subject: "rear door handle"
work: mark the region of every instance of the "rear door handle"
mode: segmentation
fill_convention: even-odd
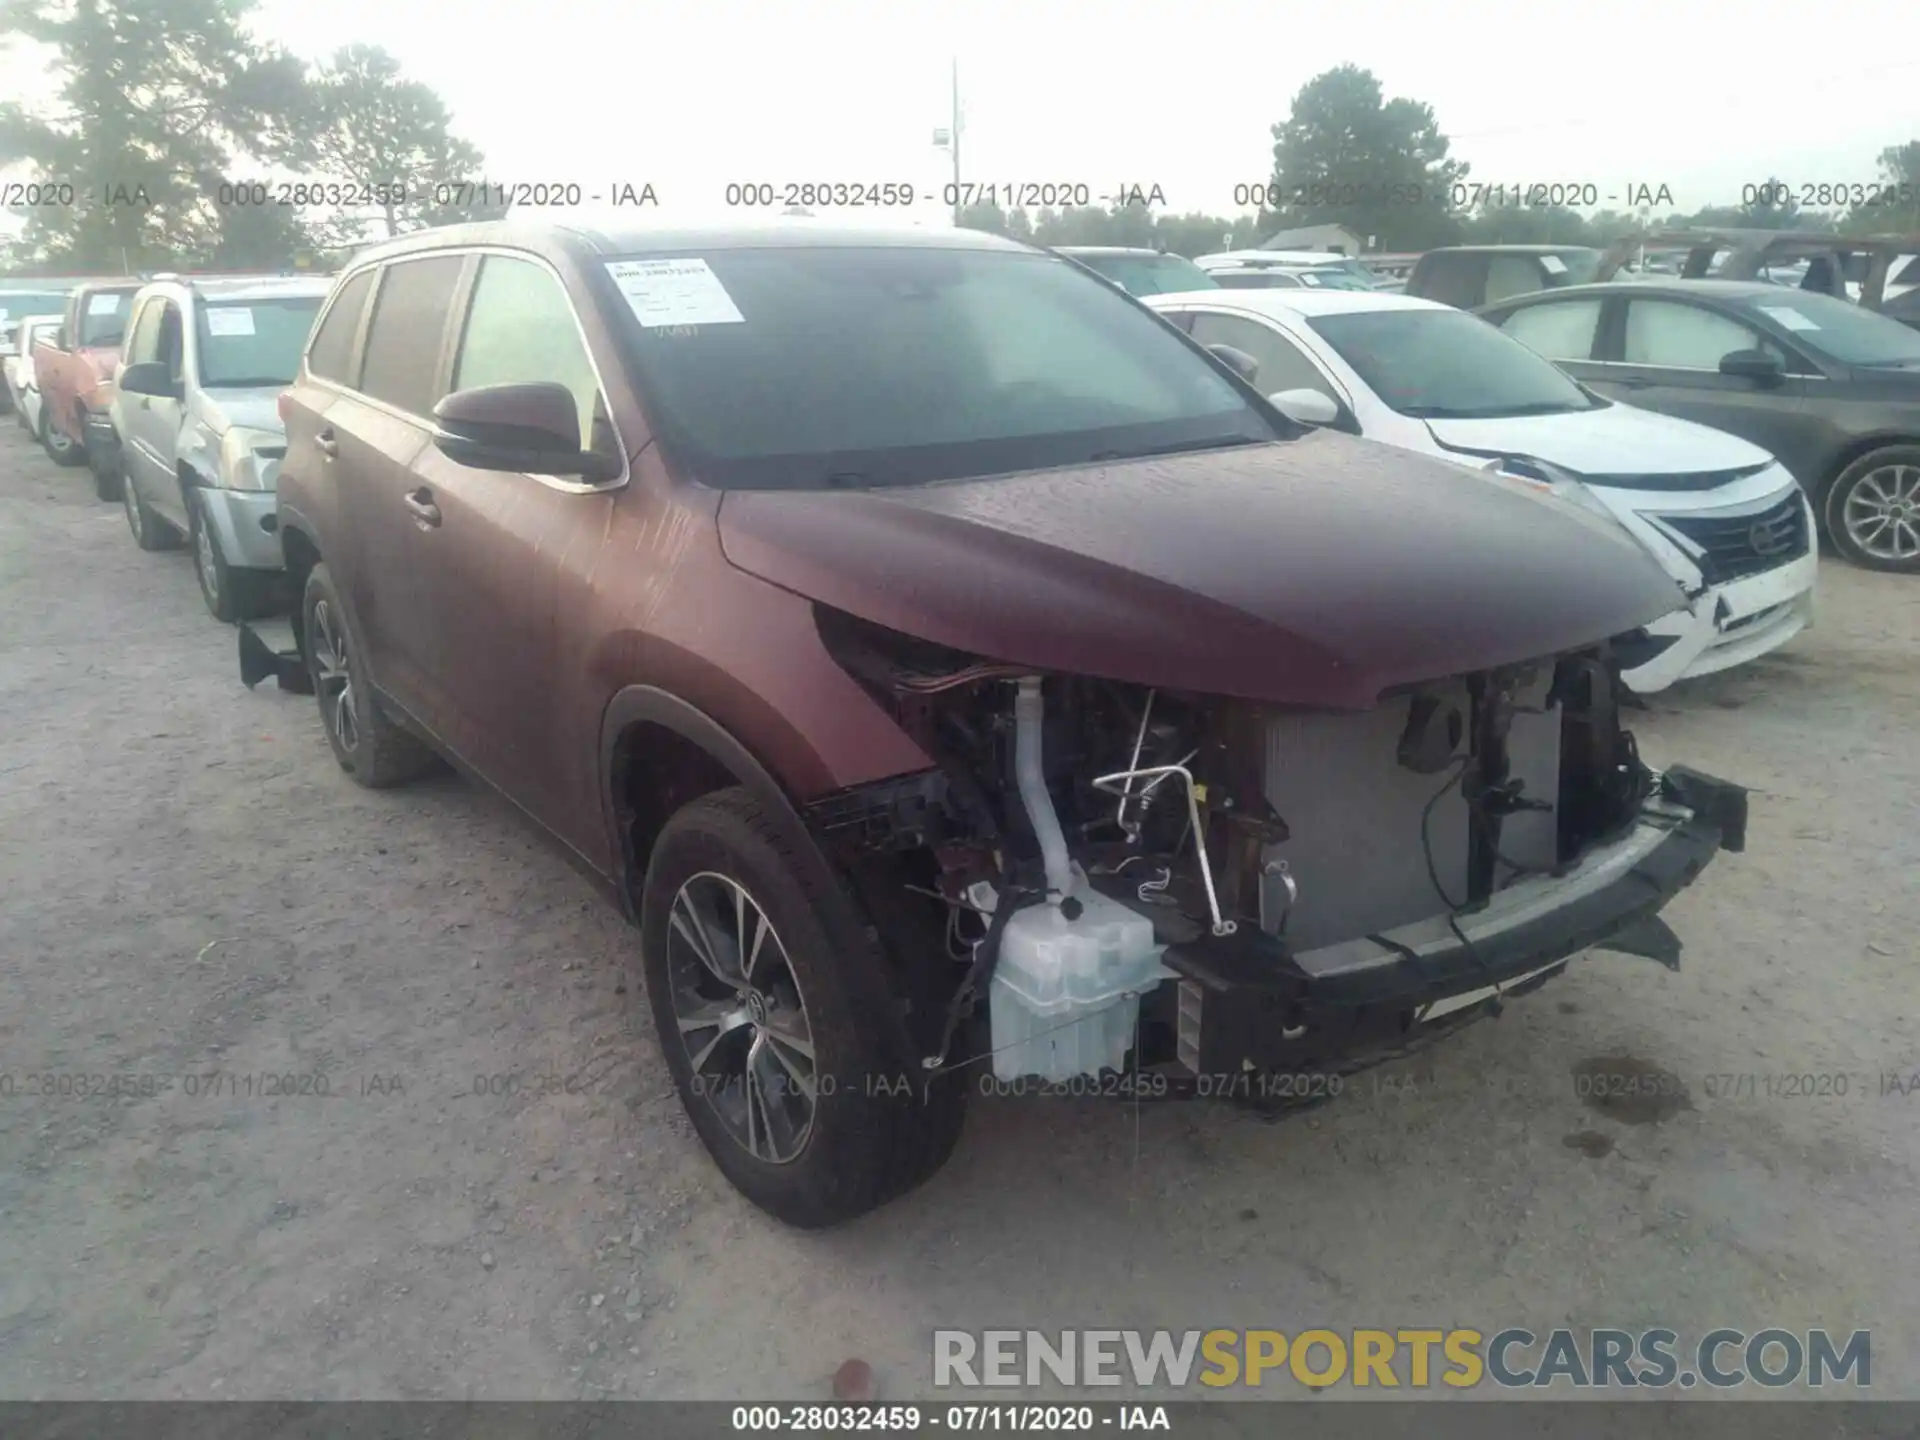
[[[328,427],[317,433],[314,439],[315,447],[324,455],[331,458],[338,454],[338,443],[332,428]]]
[[[437,528],[441,523],[442,517],[437,505],[433,503],[431,490],[425,487],[420,487],[404,496],[404,503],[422,529]]]

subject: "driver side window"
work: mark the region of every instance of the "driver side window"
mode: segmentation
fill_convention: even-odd
[[[1759,349],[1788,365],[1789,359],[1780,348],[1750,328],[1708,309],[1669,301],[1635,299],[1628,303],[1622,359],[1629,364],[1716,371],[1724,355],[1737,351]]]
[[[582,447],[609,455],[616,449],[598,382],[569,299],[559,281],[542,266],[528,260],[491,254],[484,257],[473,290],[453,377],[454,390],[509,383],[558,383],[568,389],[576,401]]]

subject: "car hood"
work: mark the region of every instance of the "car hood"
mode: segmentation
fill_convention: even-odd
[[[1295,441],[895,489],[728,492],[718,513],[722,549],[735,566],[808,598],[893,630],[997,661],[1168,688],[1327,708],[1367,708],[1389,687],[1555,654],[1629,631],[1673,610],[1681,599],[1674,581],[1616,526],[1518,482],[1324,430]]]
[[[1728,479],[1726,472],[1750,470],[1770,464],[1773,456],[1746,440],[1701,424],[1615,402],[1595,410],[1553,415],[1463,420],[1429,419],[1424,422],[1436,441],[1445,448],[1477,456],[1527,456],[1601,483],[1630,486],[1632,478],[1645,477],[1656,482],[1651,488],[1708,488]]]
[[[220,433],[232,426],[274,433],[284,433],[284,424],[279,415],[277,401],[284,386],[204,389],[200,392],[199,409],[209,426]]]

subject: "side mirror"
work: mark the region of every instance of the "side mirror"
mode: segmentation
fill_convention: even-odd
[[[1334,425],[1340,417],[1340,407],[1332,397],[1317,389],[1302,387],[1274,393],[1267,397],[1270,403],[1283,414],[1297,423],[1310,426]]]
[[[1732,377],[1747,379],[1764,386],[1779,384],[1784,374],[1784,367],[1776,356],[1758,349],[1745,349],[1729,352],[1722,357],[1719,364],[1720,373]]]
[[[591,481],[606,478],[607,461],[582,448],[576,399],[566,387],[550,381],[483,386],[450,393],[435,406],[433,443],[447,457],[472,468],[554,476],[578,476]]]
[[[181,389],[174,383],[165,362],[149,361],[126,366],[118,372],[117,385],[121,393],[171,399],[181,399]]]
[[[1259,367],[1257,359],[1246,352],[1225,344],[1210,344],[1205,347],[1214,355],[1227,363],[1250,385],[1256,381]]]

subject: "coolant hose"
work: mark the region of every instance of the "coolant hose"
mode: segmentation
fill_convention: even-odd
[[[1015,765],[1018,790],[1042,854],[1049,903],[1057,905],[1071,892],[1072,879],[1066,842],[1045,781],[1042,759],[1044,710],[1041,678],[1029,676],[1019,680],[1015,703],[1016,736]]]

